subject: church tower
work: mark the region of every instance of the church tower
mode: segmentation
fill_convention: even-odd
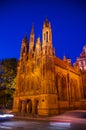
[[[57,111],[57,97],[56,93],[57,93],[55,85],[55,70],[54,57],[55,57],[53,48],[52,43],[52,32],[50,24],[48,20],[49,19],[46,19],[43,25],[42,36],[42,68],[41,66],[42,74],[41,89],[42,96],[44,97],[44,103],[43,101],[44,107],[42,112],[42,109],[40,113],[43,113],[45,115],[53,114],[54,112],[56,115]],[[50,98],[51,96],[51,102],[49,102]],[[53,107],[52,105],[53,102]]]

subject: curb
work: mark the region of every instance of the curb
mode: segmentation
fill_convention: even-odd
[[[14,119],[18,119],[27,120],[39,120],[43,121],[41,120],[45,121],[49,121],[49,118],[45,118],[37,117],[31,117],[19,116],[14,116]]]

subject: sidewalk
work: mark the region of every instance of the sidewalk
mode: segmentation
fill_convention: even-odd
[[[15,115],[17,114],[14,114],[14,119],[29,120],[36,120],[45,121],[49,121],[49,117],[51,116],[43,116],[35,115],[31,115],[19,114]]]

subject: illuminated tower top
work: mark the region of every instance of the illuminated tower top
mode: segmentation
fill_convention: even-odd
[[[43,46],[47,46],[47,45],[51,47],[52,47],[52,33],[51,26],[47,18],[46,19],[43,25],[42,36],[42,40]]]

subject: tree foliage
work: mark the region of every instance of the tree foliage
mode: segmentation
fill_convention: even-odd
[[[11,58],[9,59],[2,59],[0,62],[0,98],[2,99],[0,103],[1,105],[2,103],[5,107],[8,103],[8,101],[9,103],[12,99],[14,91],[12,90],[15,90],[15,84],[17,69],[17,62],[18,62],[16,58]]]

